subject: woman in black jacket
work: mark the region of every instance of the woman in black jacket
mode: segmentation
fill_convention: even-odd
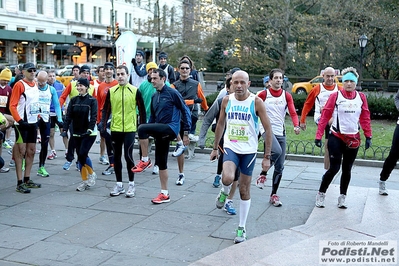
[[[95,172],[93,170],[92,162],[89,157],[88,154],[96,138],[97,134],[96,120],[97,116],[97,100],[88,94],[88,91],[90,84],[88,80],[84,78],[80,78],[77,82],[77,88],[79,95],[72,98],[68,106],[65,124],[63,128],[68,129],[71,123],[73,129],[72,138],[74,138],[76,149],[78,156],[79,167],[82,179],[83,182],[77,187],[77,191],[83,191],[95,185],[95,181],[97,177]]]

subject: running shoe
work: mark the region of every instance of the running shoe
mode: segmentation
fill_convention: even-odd
[[[379,181],[379,194],[382,195],[387,196],[388,194],[388,190],[387,192],[385,181]]]
[[[220,184],[221,177],[220,175],[216,175],[214,179],[214,181],[212,185],[214,185],[212,186],[216,188],[220,187],[221,183]]]
[[[69,170],[72,164],[72,162],[66,161],[63,166],[64,171],[65,170]]]
[[[4,166],[5,167],[3,167],[0,169],[0,173],[6,173],[10,171],[10,168],[8,168]]]
[[[78,186],[76,189],[77,191],[81,192],[86,190],[90,188],[89,184],[88,186],[88,181],[82,181]]]
[[[159,193],[157,197],[151,200],[153,202],[151,203],[158,204],[170,202],[170,196],[168,195],[166,195],[162,193]]]
[[[135,173],[140,173],[146,170],[146,169],[151,167],[152,165],[150,158],[147,162],[145,162],[141,160],[138,163],[138,164],[134,166],[134,167],[130,170]]]
[[[49,174],[46,170],[44,166],[40,166],[42,167],[39,167],[37,174],[39,176],[45,177],[49,177]]]
[[[345,202],[346,196],[347,195],[341,194],[338,198],[338,205],[337,203],[338,208],[345,209],[347,208],[347,206]]]
[[[234,242],[235,244],[240,243],[246,241],[247,237],[246,236],[246,232],[244,228],[245,227],[238,227],[237,231],[236,232],[236,236],[234,240]]]
[[[236,210],[233,205],[233,201],[232,200],[228,200],[224,205],[224,206],[223,210],[227,212],[227,214],[232,215],[236,215]]]
[[[48,160],[52,160],[56,158],[57,158],[56,151],[54,150],[52,150],[50,154],[47,158]]]
[[[135,185],[129,184],[128,189],[125,195],[126,197],[130,198],[135,196]]]
[[[224,206],[226,199],[228,195],[229,194],[225,194],[222,189],[221,189],[216,199],[216,206],[219,210],[220,209]]]
[[[27,188],[41,188],[41,184],[35,183],[31,180],[28,180],[28,182],[25,182]]]
[[[316,201],[315,206],[319,208],[324,208],[325,206],[324,202],[325,200],[325,193],[321,192],[317,192],[319,193],[316,196]]]
[[[189,134],[188,136],[189,140],[194,142],[198,142],[199,138],[199,136],[195,136],[194,134]]]
[[[259,189],[263,189],[263,187],[266,187],[266,182],[267,178],[266,175],[259,175],[257,179],[256,180],[256,187],[261,188]]]
[[[180,185],[180,186],[184,184],[185,178],[184,174],[179,174],[178,178],[175,183],[177,184],[175,185]]]
[[[107,156],[104,155],[99,158],[99,163],[105,165],[109,165],[109,160],[108,162]]]
[[[274,194],[270,197],[270,201],[269,201],[273,206],[278,207],[282,206],[282,202],[280,200],[279,196],[275,194]]]
[[[15,166],[15,162],[12,158],[9,163],[9,167],[14,168]]]
[[[110,175],[114,173],[114,169],[113,165],[111,165],[107,167],[106,170],[105,169],[102,173],[102,175],[106,175],[106,176]]]
[[[118,195],[123,194],[125,193],[125,189],[124,188],[122,184],[122,186],[118,186],[116,183],[113,189],[110,193],[110,196],[114,197],[115,196],[120,196]]]
[[[4,141],[3,144],[3,148],[7,149],[11,149],[13,147],[6,141]]]
[[[96,182],[97,176],[95,172],[92,173],[94,174],[89,174],[88,176],[88,180],[87,182],[88,186],[92,187],[93,186],[94,186]]]
[[[159,173],[159,167],[156,165],[154,165],[152,173],[154,175],[158,175]]]
[[[32,191],[25,185],[27,184],[22,183],[24,184],[19,185],[16,187],[16,191],[20,193],[29,193]]]
[[[183,145],[185,144],[181,144],[177,143],[176,146],[175,150],[172,154],[173,157],[178,157],[182,155],[186,149],[187,148]]]

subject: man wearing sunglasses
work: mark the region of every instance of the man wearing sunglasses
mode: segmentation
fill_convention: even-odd
[[[13,149],[13,156],[15,160],[16,167],[17,183],[16,191],[22,193],[30,193],[30,188],[40,188],[42,185],[34,183],[30,178],[30,175],[36,149],[37,125],[38,116],[40,112],[39,103],[39,90],[35,80],[36,66],[32,63],[27,63],[23,65],[23,70],[24,78],[16,83],[14,86],[10,101],[10,111],[13,117],[16,122],[15,127],[15,136],[16,140]],[[23,160],[25,160],[25,168],[23,172]]]
[[[198,141],[198,136],[195,136],[196,124],[198,119],[199,111],[199,104],[201,104],[202,110],[203,108],[206,112],[209,108],[201,86],[199,82],[190,78],[190,74],[192,66],[190,62],[184,59],[185,60],[180,61],[178,69],[180,76],[179,80],[172,84],[171,88],[176,88],[183,98],[190,111],[191,115],[191,127],[189,131],[180,130],[180,134],[177,138],[178,142],[177,141],[176,149],[172,156],[177,157],[179,172],[178,178],[176,181],[176,185],[183,185],[185,180],[184,171],[183,173],[184,163],[184,156],[182,156],[185,149],[181,136],[187,135],[190,141]]]

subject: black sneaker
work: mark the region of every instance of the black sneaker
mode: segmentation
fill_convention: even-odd
[[[26,184],[22,183],[24,184],[18,185],[17,184],[16,190],[17,192],[22,193],[29,193],[32,191],[28,188],[27,188]]]
[[[41,188],[41,184],[35,183],[31,180],[27,180],[29,181],[25,183],[27,188]]]

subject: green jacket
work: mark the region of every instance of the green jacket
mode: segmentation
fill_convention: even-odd
[[[118,85],[113,87],[109,89],[104,105],[102,119],[103,125],[105,125],[112,113],[111,123],[110,128],[111,132],[136,132],[138,126],[137,121],[137,117],[136,106],[141,114],[140,119],[140,124],[146,123],[146,115],[144,103],[142,96],[140,92],[137,88],[130,84],[123,85],[125,86]]]

